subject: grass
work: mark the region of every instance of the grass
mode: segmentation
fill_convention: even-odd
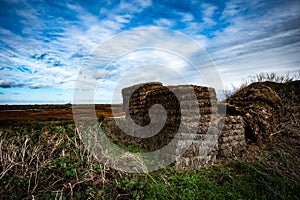
[[[135,199],[294,199],[299,197],[299,184],[292,180],[280,176],[271,171],[266,171],[263,163],[255,162],[256,163],[240,162],[236,162],[221,166],[215,166],[208,169],[204,169],[196,172],[191,171],[181,172],[177,171],[173,168],[167,168],[158,173],[152,173],[149,175],[133,175],[121,179],[117,186],[118,190],[118,194],[126,196]],[[152,178],[147,177],[152,175]]]
[[[73,124],[65,122],[60,124],[46,124],[36,123],[26,128],[0,128],[0,193],[1,199],[133,199],[296,199],[300,197],[298,149],[287,149],[283,143],[289,140],[281,141],[266,145],[265,150],[259,150],[259,156],[250,155],[251,159],[242,159],[238,161],[231,161],[225,164],[220,164],[194,171],[179,171],[172,165],[158,171],[144,174],[131,174],[114,170],[99,162],[87,152],[81,142]],[[123,147],[136,151],[133,147],[125,146]]]

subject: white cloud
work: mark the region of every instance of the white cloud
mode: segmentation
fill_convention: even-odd
[[[97,79],[101,79],[105,80],[117,77],[120,75],[120,71],[116,70],[110,70],[100,69],[95,71],[97,72],[94,74],[94,78]]]
[[[214,18],[212,18],[215,13],[217,9],[217,7],[216,6],[205,3],[203,3],[201,7],[202,7],[202,19],[205,25],[208,26],[206,25],[212,26],[210,25],[214,25],[217,23],[212,19]]]
[[[131,12],[141,12],[144,8],[149,7],[152,3],[152,1],[150,0],[135,0],[131,1],[121,0],[121,1],[118,7],[118,10],[123,10],[123,11],[125,10]]]
[[[170,28],[175,25],[175,21],[173,20],[166,19],[164,18],[160,18],[162,19],[154,20],[154,24],[157,26],[162,27]]]
[[[222,19],[226,18],[230,18],[238,14],[239,13],[239,9],[237,3],[238,2],[230,1],[225,3],[225,7],[222,13],[222,17],[221,17]]]
[[[205,3],[203,3],[202,6],[202,12],[204,17],[212,17],[217,9],[217,7],[213,5]]]
[[[183,13],[182,16],[182,20],[180,21],[185,22],[189,22],[194,20],[194,18],[192,14],[188,13]]]

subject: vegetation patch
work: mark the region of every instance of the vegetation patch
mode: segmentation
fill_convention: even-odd
[[[240,199],[296,199],[300,197],[299,168],[299,149],[293,145],[299,145],[298,135],[284,136],[295,139],[292,141],[278,137],[271,143],[267,144],[259,150],[250,151],[237,161],[233,161],[223,164],[219,164],[196,171],[179,171],[172,165],[158,171],[144,174],[132,174],[114,170],[99,162],[85,150],[73,125],[65,122],[60,124],[36,124],[31,127],[15,129],[4,128],[0,130],[0,156],[1,160],[0,173],[0,194],[2,199],[122,199]],[[133,151],[138,151],[132,147],[123,145]],[[249,150],[256,146],[249,146]],[[287,150],[286,143],[290,145]]]

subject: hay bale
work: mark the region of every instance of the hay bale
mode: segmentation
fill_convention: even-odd
[[[174,138],[174,134],[178,133],[179,126],[183,127],[184,131],[188,133],[197,132],[206,133],[210,121],[210,117],[203,118],[203,115],[208,115],[217,112],[217,102],[215,90],[213,88],[190,85],[168,86],[164,86],[160,83],[156,82],[148,83],[135,85],[122,90],[123,102],[124,110],[126,114],[126,119],[132,119],[136,125],[147,126],[150,122],[155,124],[155,118],[159,119],[161,114],[160,110],[156,111],[152,115],[152,122],[149,113],[151,107],[156,104],[162,105],[166,111],[167,115],[167,119],[163,129],[159,133],[152,137],[142,139],[143,146],[152,151],[159,149],[166,145]],[[199,114],[201,116],[199,121],[195,121],[195,119],[199,118]],[[194,108],[199,107],[199,110]]]
[[[238,116],[226,116],[224,126],[222,130],[222,132],[218,140],[219,146],[218,158],[219,157],[224,157],[226,158],[231,157],[234,155],[240,155],[244,151],[246,146],[245,133],[244,121],[242,116],[236,115]]]
[[[280,118],[281,113],[280,113],[282,106],[281,99],[275,91],[270,88],[270,87],[260,83],[254,83],[243,89],[227,99],[228,106],[228,110],[229,114],[237,115],[242,115],[245,121],[246,125],[246,134],[247,138],[251,139],[261,144],[264,140],[268,140],[269,136],[275,131],[275,128]]]

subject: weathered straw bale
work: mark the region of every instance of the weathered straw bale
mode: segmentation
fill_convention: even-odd
[[[247,128],[247,137],[261,143],[265,140],[267,140],[272,133],[274,133],[277,124],[280,119],[280,114],[282,107],[281,99],[277,93],[272,89],[268,86],[263,84],[258,83],[254,83],[243,89],[232,96],[227,100],[229,109],[228,108],[229,114],[235,114],[242,115],[245,121]]]
[[[123,103],[127,121],[131,119],[137,124],[141,126],[146,126],[150,123],[159,123],[154,119],[159,119],[160,110],[156,111],[152,114],[152,121],[149,113],[149,109],[156,104],[162,105],[166,111],[167,115],[167,120],[162,130],[156,135],[149,138],[137,138],[131,137],[130,141],[127,136],[126,142],[145,148],[152,151],[159,149],[168,144],[173,145],[165,153],[175,156],[177,168],[197,168],[215,162],[218,152],[227,157],[227,152],[232,153],[240,146],[244,145],[243,128],[244,128],[243,121],[237,116],[226,119],[227,124],[222,132],[219,123],[222,118],[218,113],[218,108],[216,94],[213,88],[190,85],[170,86],[164,86],[160,83],[155,82],[136,85],[122,89]],[[228,147],[229,140],[240,142],[240,144]],[[234,125],[240,125],[236,127],[235,132],[230,132]],[[185,145],[189,145],[185,151],[181,151]]]

